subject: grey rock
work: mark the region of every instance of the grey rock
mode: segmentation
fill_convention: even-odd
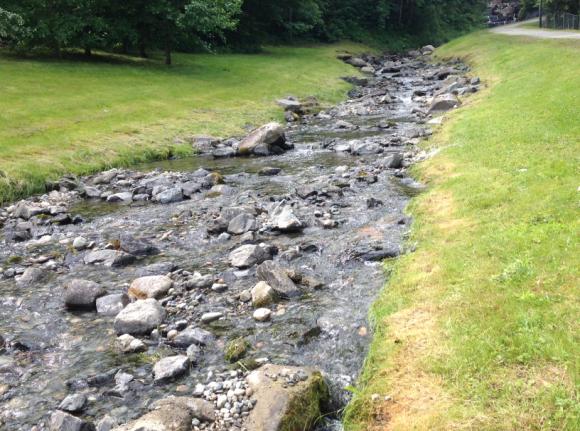
[[[207,324],[213,322],[220,319],[220,318],[224,316],[222,312],[207,312],[209,313],[204,313],[201,317],[201,322]]]
[[[85,264],[101,264],[105,266],[112,267],[120,267],[128,265],[135,261],[135,256],[129,254],[122,251],[110,250],[98,250],[87,253],[84,257]]]
[[[50,431],[90,431],[92,425],[83,420],[61,410],[56,410],[58,411],[53,412],[50,419],[50,423],[49,427]]]
[[[236,235],[240,235],[249,231],[257,230],[257,223],[255,217],[251,215],[246,213],[242,213],[235,217],[229,222],[227,230],[230,233]]]
[[[138,269],[135,273],[137,277],[141,277],[153,275],[165,275],[171,272],[175,269],[175,265],[170,262],[161,262],[157,263],[154,263]]]
[[[201,350],[199,346],[195,344],[191,344],[186,350],[186,354],[191,364],[197,364],[201,356],[202,351]]]
[[[178,333],[176,337],[172,341],[174,345],[181,347],[187,347],[193,344],[204,346],[208,345],[214,340],[214,336],[210,332],[200,328],[190,326]]]
[[[264,247],[261,245],[246,244],[232,251],[229,256],[230,265],[237,268],[247,268],[257,264],[259,264],[271,258],[270,252]]]
[[[382,148],[378,145],[374,143],[365,141],[353,141],[351,144],[351,153],[354,155],[364,155],[377,154],[383,152]]]
[[[99,420],[96,424],[96,428],[95,431],[111,431],[114,427],[118,425],[118,423],[115,419],[108,415],[105,415],[104,417]]]
[[[300,290],[289,277],[286,270],[272,260],[266,261],[257,267],[256,273],[259,280],[264,281],[279,295],[283,297],[288,298],[299,296],[302,292]]]
[[[240,155],[252,155],[250,154],[265,156],[278,153],[290,148],[286,143],[286,139],[283,127],[278,123],[272,122],[252,131],[247,137],[240,142],[239,147],[239,151]]]
[[[21,218],[25,220],[28,220],[33,217],[37,215],[44,214],[48,214],[50,209],[27,203],[24,201],[20,201],[15,207],[13,212],[13,216],[17,218]]]
[[[236,156],[236,152],[233,148],[226,146],[221,146],[223,147],[219,147],[212,151],[212,156],[217,159],[225,158],[234,157]]]
[[[64,287],[64,302],[66,307],[70,309],[96,309],[96,299],[106,294],[106,290],[98,284],[92,281],[79,279],[73,279],[66,283]]]
[[[174,187],[163,191],[153,196],[154,200],[162,204],[166,204],[183,201],[183,193],[181,187]]]
[[[96,299],[96,307],[97,313],[109,316],[115,316],[126,306],[130,303],[129,297],[123,293],[118,294],[113,294],[100,297]]]
[[[263,176],[274,176],[279,174],[282,170],[281,168],[273,167],[264,167],[259,170],[258,175]]]
[[[120,249],[132,255],[137,256],[146,256],[155,254],[159,253],[159,249],[146,239],[137,238],[132,235],[127,233],[122,233],[119,238],[120,245]]]
[[[107,197],[107,202],[116,203],[129,203],[133,202],[133,193],[131,192],[119,192],[121,193],[116,193],[111,195]]]
[[[185,283],[185,287],[189,290],[194,289],[199,289],[208,288],[212,286],[215,278],[211,275],[203,275],[196,271]]]
[[[46,273],[42,269],[34,267],[28,267],[20,277],[16,277],[16,281],[17,285],[22,286],[29,286],[40,281],[45,277]]]
[[[357,67],[361,68],[369,65],[368,64],[364,59],[357,57],[352,57],[348,59],[345,62],[355,67]]]
[[[147,334],[160,325],[165,317],[165,312],[162,306],[153,298],[143,300],[139,300],[125,307],[116,317],[114,323],[114,328],[117,334],[129,334],[134,335]]]
[[[189,181],[182,184],[181,185],[182,192],[184,196],[189,197],[193,196],[195,194],[200,192],[201,190],[201,184],[197,182],[193,181]]]
[[[154,365],[153,369],[154,381],[159,382],[168,381],[184,374],[189,370],[189,360],[187,356],[183,355],[177,355],[175,356],[166,357],[160,360]]]
[[[301,230],[305,227],[303,223],[297,217],[289,206],[284,205],[278,207],[272,211],[271,222],[274,228],[283,232],[295,232]]]
[[[85,395],[81,394],[71,394],[66,397],[60,404],[58,408],[61,410],[66,411],[72,413],[76,413],[82,411],[85,405],[87,400]]]
[[[253,307],[261,307],[272,304],[276,299],[276,293],[274,289],[264,281],[261,281],[254,286],[251,290],[251,299]]]
[[[136,338],[128,334],[123,334],[116,339],[115,343],[117,349],[123,353],[134,353],[143,352],[147,351],[147,346],[143,341]]]
[[[444,94],[435,97],[432,102],[430,107],[429,112],[439,112],[448,111],[456,107],[461,105],[461,103],[455,95],[451,94]]]

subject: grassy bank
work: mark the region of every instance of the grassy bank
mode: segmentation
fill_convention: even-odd
[[[336,50],[363,50],[362,46],[343,44],[303,48],[271,48],[257,55],[175,55],[175,66],[167,68],[158,61],[146,61],[120,57],[98,57],[90,61],[79,60],[19,59],[0,52],[0,202],[42,189],[45,180],[67,173],[81,174],[112,165],[125,165],[141,160],[167,156],[170,152],[186,154],[192,150],[188,144],[175,145],[175,137],[207,133],[224,137],[241,133],[246,125],[257,125],[271,119],[281,119],[283,113],[274,103],[275,99],[290,94],[301,96],[316,95],[322,102],[334,102],[344,97],[348,85],[338,77],[355,73],[351,67],[335,60]]]
[[[371,312],[377,330],[357,395],[346,416],[348,430],[578,430],[580,421],[579,382],[580,260],[578,203],[580,139],[580,43],[576,41],[546,41],[505,37],[481,32],[451,42],[437,51],[440,57],[463,56],[473,67],[473,74],[482,77],[488,87],[455,112],[428,145],[442,149],[438,155],[415,168],[415,175],[430,185],[429,191],[414,200],[408,211],[416,218],[410,240],[418,250],[389,265],[390,281]],[[371,401],[371,394],[380,394],[379,401]]]

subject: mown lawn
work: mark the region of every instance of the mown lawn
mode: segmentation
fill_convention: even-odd
[[[410,241],[417,251],[387,265],[392,277],[370,313],[377,331],[356,396],[347,413],[346,424],[349,430],[580,430],[579,370],[580,358],[580,249],[579,245],[580,151],[580,43],[576,41],[548,41],[500,36],[481,31],[449,43],[437,51],[438,57],[463,57],[473,68],[472,73],[482,78],[488,87],[453,114],[428,145],[442,149],[438,155],[415,168],[415,175],[430,185],[429,191],[415,199],[408,210],[415,220]],[[372,393],[381,396],[372,402]]]
[[[257,125],[271,119],[282,119],[282,111],[274,104],[275,99],[289,94],[300,96],[316,95],[322,102],[334,102],[342,98],[349,86],[339,77],[355,73],[353,68],[335,59],[337,50],[364,50],[361,46],[349,44],[269,49],[258,55],[176,55],[174,66],[169,68],[154,60],[145,61],[123,57],[98,57],[92,60],[54,60],[38,58],[21,59],[0,51],[0,203],[42,189],[46,179],[55,178],[65,173],[85,173],[113,165],[125,165],[141,160],[167,156],[170,152],[187,155],[192,150],[188,144],[176,145],[176,138],[200,134],[208,134],[225,137],[243,133],[244,127]]]

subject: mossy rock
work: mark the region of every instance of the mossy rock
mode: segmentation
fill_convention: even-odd
[[[231,363],[236,362],[243,358],[251,346],[249,342],[245,338],[241,337],[230,341],[226,347],[224,356],[227,361]]]

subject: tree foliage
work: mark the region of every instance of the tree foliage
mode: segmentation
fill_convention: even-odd
[[[470,29],[481,21],[485,0],[210,0],[0,0],[0,43],[22,49],[49,48],[59,55],[66,49],[83,49],[87,55],[94,50],[119,50],[126,53],[135,52],[145,57],[150,50],[164,50],[167,64],[171,62],[171,53],[174,49],[193,50],[217,45],[235,47],[257,47],[264,43],[310,40],[317,41],[335,41],[341,39],[364,41],[410,40],[414,43],[442,41],[454,33]],[[549,0],[553,2],[562,2],[568,0]]]

